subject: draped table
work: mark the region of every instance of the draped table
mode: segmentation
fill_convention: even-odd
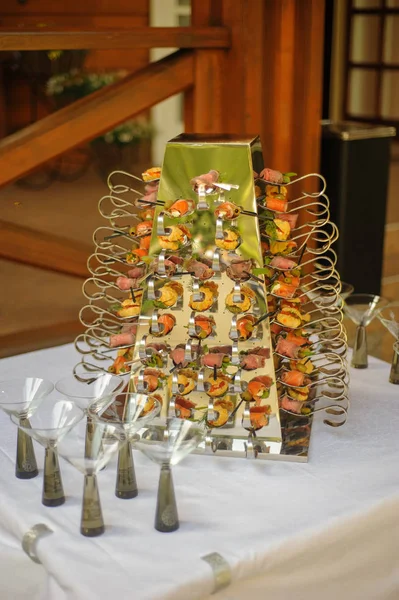
[[[389,365],[371,357],[369,368],[361,371],[351,370],[351,406],[347,425],[336,429],[326,427],[318,415],[315,420],[308,463],[262,461],[192,455],[173,470],[181,527],[176,533],[158,533],[153,527],[159,468],[139,453],[134,453],[140,496],[130,500],[119,500],[114,495],[116,460],[98,475],[106,532],[102,537],[89,539],[80,535],[79,530],[83,476],[61,458],[60,462],[67,501],[62,507],[48,508],[41,505],[42,472],[33,480],[17,480],[14,475],[17,430],[4,413],[0,412],[0,598],[6,600],[99,600],[111,598],[121,600],[198,600],[210,597],[220,600],[264,599],[283,600],[390,599],[399,598],[399,387],[388,383]],[[0,360],[0,379],[28,376],[43,377],[55,381],[70,372],[79,357],[71,344]],[[22,550],[21,541],[25,533],[37,523],[45,523],[53,532],[37,542],[37,555],[41,564],[34,563]],[[215,592],[215,578],[211,566],[201,558],[213,552],[219,553],[231,568],[231,583],[223,589]],[[35,443],[39,468],[43,463],[43,449]]]

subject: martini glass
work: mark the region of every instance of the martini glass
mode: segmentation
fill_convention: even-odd
[[[32,413],[29,426],[22,424],[17,416],[11,415],[11,421],[26,433],[45,447],[45,455],[42,500],[43,505],[51,507],[62,505],[65,501],[65,497],[58,460],[57,445],[62,438],[84,417],[84,412],[72,402],[67,400],[56,400],[48,399],[40,404]]]
[[[102,398],[105,401],[115,393],[123,389],[125,382],[122,378],[112,374],[104,374],[87,380],[80,380],[73,375],[63,378],[56,382],[55,386],[56,390],[72,401],[84,411],[87,417],[86,440],[86,451],[90,457],[90,447],[94,434],[94,425],[91,414],[89,411],[90,406],[95,402],[99,409],[98,401]]]
[[[119,449],[123,442],[117,427],[111,423],[97,421],[94,431],[89,455],[86,449],[86,423],[81,422],[69,432],[60,442],[58,448],[59,454],[84,475],[84,484],[80,531],[83,536],[94,537],[103,534],[105,530],[97,481],[97,473],[106,466],[112,457]]]
[[[38,378],[30,377],[21,379],[13,379],[0,382],[0,408],[5,411],[8,415],[13,415],[21,426],[18,430],[15,474],[17,478],[24,479],[30,479],[38,476],[38,470],[32,440],[30,436],[26,434],[23,428],[30,429],[29,417],[38,407],[45,397],[53,391],[54,386],[50,381]]]
[[[119,450],[118,457],[117,474],[115,494],[118,498],[125,499],[135,498],[138,494],[138,490],[135,472],[132,449],[132,442],[137,432],[148,425],[159,413],[161,408],[160,402],[141,394],[131,393],[126,393],[124,398],[122,393],[114,397],[112,403],[106,408],[97,413],[93,417],[94,423],[110,423],[116,427],[123,443]]]
[[[367,345],[367,339],[366,328],[372,321],[379,311],[389,303],[387,300],[377,295],[367,294],[352,294],[344,301],[343,308],[345,313],[357,326],[351,364],[355,368],[368,368]]]
[[[182,419],[170,418],[163,432],[163,437],[159,440],[154,439],[154,428],[148,428],[143,434],[140,440],[134,445],[149,458],[161,467],[158,490],[155,523],[155,529],[161,532],[171,532],[179,529],[179,522],[174,490],[171,467],[176,465],[195,449],[201,442],[205,435],[205,429],[197,423]]]
[[[340,295],[343,300],[344,300],[350,296],[354,291],[354,286],[351,284],[349,284],[341,280],[341,290]]]
[[[399,384],[399,356],[397,351],[399,336],[399,302],[393,302],[378,312],[377,316],[381,322],[394,337],[396,341],[394,345],[394,351],[391,366],[389,381],[394,384]]]

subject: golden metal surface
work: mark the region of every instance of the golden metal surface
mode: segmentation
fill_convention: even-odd
[[[260,142],[258,138],[239,139],[231,137],[227,138],[183,135],[167,143],[157,199],[167,206],[179,198],[190,199],[198,203],[198,197],[189,180],[214,168],[220,173],[218,182],[240,186],[229,191],[220,190],[205,196],[204,201],[208,206],[208,210],[198,210],[184,219],[174,219],[164,214],[165,207],[157,205],[154,222],[159,226],[154,226],[149,253],[152,258],[161,253],[158,231],[183,222],[190,229],[191,240],[181,248],[179,255],[185,257],[195,256],[214,259],[217,224],[214,211],[223,201],[231,202],[256,215],[257,209],[253,175],[254,163],[257,169],[263,168]],[[134,360],[139,358],[140,343],[145,337],[146,343],[167,343],[172,349],[179,344],[186,344],[189,339],[189,326],[192,313],[189,303],[195,281],[189,274],[174,279],[183,285],[183,294],[176,305],[158,312],[175,314],[176,324],[170,334],[161,338],[152,336],[149,332],[154,308],[153,295],[170,280],[154,276],[153,287],[147,288],[144,294],[136,341]],[[279,452],[281,447],[281,432],[270,335],[269,320],[264,320],[258,327],[255,336],[245,342],[237,342],[237,353],[261,346],[270,349],[270,358],[266,360],[266,367],[250,371],[244,371],[233,365],[228,370],[231,380],[230,386],[234,391],[234,378],[240,379],[245,390],[245,383],[257,376],[268,375],[273,381],[269,398],[261,404],[270,404],[271,412],[268,425],[255,433],[259,443],[267,442],[271,452]],[[212,281],[218,285],[218,296],[211,308],[202,314],[215,317],[216,326],[214,334],[202,343],[210,349],[215,346],[233,345],[233,340],[229,337],[233,316],[226,307],[226,297],[234,290],[234,281],[224,272],[216,272]],[[240,214],[236,220],[223,222],[223,228],[235,227],[239,232],[242,242],[235,252],[238,257],[253,260],[254,266],[263,267],[258,220],[256,216]],[[243,402],[233,418],[224,427],[212,428],[209,432],[211,452],[215,451],[221,438],[227,440],[233,451],[245,452],[249,431],[241,425],[249,425],[246,402]],[[189,399],[198,407],[207,407],[208,415],[214,414],[212,400],[202,388],[201,380],[212,376],[213,370],[202,366],[197,372],[199,379],[195,390],[189,394]],[[248,286],[254,293],[255,298],[248,313],[258,318],[267,313],[267,292],[264,284],[252,280],[241,284]],[[168,417],[171,399],[173,402],[172,383],[159,392],[163,397],[162,418]],[[237,406],[240,401],[239,384],[235,384],[235,391],[223,398]],[[222,249],[220,253],[220,262],[227,262],[232,259],[230,254]],[[170,373],[175,366],[169,357],[164,366],[164,371]],[[132,385],[134,390],[136,373],[144,367],[136,362],[137,369],[132,371]],[[194,418],[199,418],[205,414],[203,410],[194,412]],[[201,451],[206,451],[209,446],[205,443]]]
[[[232,292],[237,298],[242,291],[219,265],[230,262],[232,256],[251,259],[254,267],[263,267],[260,239],[267,239],[262,198],[255,199],[253,170],[260,173],[264,166],[259,138],[248,136],[192,135],[184,134],[168,142],[165,153],[149,252],[152,262],[137,286],[143,286],[144,291],[134,354],[129,353],[126,365],[131,369],[130,385],[139,395],[147,393],[144,382],[145,345],[164,342],[168,349],[161,369],[170,379],[163,388],[155,390],[163,399],[163,414],[153,423],[162,431],[167,417],[175,415],[180,369],[175,367],[168,354],[178,345],[184,346],[186,357],[192,359],[197,387],[184,397],[194,404],[189,418],[207,417],[208,433],[198,451],[202,453],[262,459],[307,461],[313,413],[321,411],[340,419],[324,419],[325,423],[334,427],[341,426],[345,421],[348,404],[346,356],[346,336],[342,323],[339,276],[335,269],[337,257],[330,247],[339,232],[329,220],[329,205],[324,178],[317,174],[305,175],[285,184],[291,193],[287,213],[295,213],[301,205],[314,222],[296,228],[290,238],[297,241],[297,249],[289,256],[300,262],[305,247],[309,258],[300,264],[304,269],[296,296],[306,302],[301,306],[311,320],[303,327],[311,336],[309,349],[313,352],[308,414],[297,414],[278,407],[278,394],[290,394],[290,387],[281,380],[283,371],[290,368],[289,358],[272,352],[269,320],[262,321],[248,341],[238,343],[234,316],[226,308],[226,297]],[[111,347],[110,336],[135,322],[136,318],[117,316],[112,307],[136,292],[129,289],[121,291],[115,283],[117,277],[126,274],[132,265],[126,261],[126,253],[141,242],[132,229],[141,219],[136,212],[149,205],[141,204],[143,181],[129,173],[115,172],[108,177],[110,193],[99,201],[99,211],[109,222],[108,227],[99,227],[94,233],[95,253],[89,258],[88,267],[92,275],[82,288],[88,303],[81,311],[80,318],[87,330],[76,339],[75,346],[83,356],[73,373],[85,379],[109,368],[118,355],[132,346]],[[223,427],[210,426],[217,416],[216,400],[206,393],[204,382],[215,374],[213,370],[202,366],[197,351],[193,318],[195,314],[213,317],[215,324],[211,336],[201,342],[202,348],[229,345],[233,349],[227,372],[230,378],[229,389],[222,400],[238,408]],[[215,274],[211,281],[218,286],[217,299],[205,312],[194,312],[189,305],[190,296],[197,300],[202,282],[187,274],[179,274],[179,270],[187,271],[187,259],[193,256],[210,260]],[[271,407],[268,425],[255,432],[250,423],[250,403],[239,401],[248,381],[259,375],[269,375],[273,381],[269,397],[261,402]],[[247,313],[257,318],[267,313],[266,288],[260,278],[241,283],[252,290],[254,299]],[[239,353],[258,347],[271,348],[264,368],[248,371],[239,369]],[[186,244],[177,251],[161,251],[159,237],[169,233],[168,228],[179,225],[187,227],[184,239]],[[166,309],[157,307],[154,302],[164,286],[172,282],[181,284],[181,292],[175,304]],[[216,220],[214,212],[222,202],[232,202],[246,213],[260,213],[260,218],[242,213],[233,221]],[[185,261],[171,280],[161,274],[162,260],[171,254],[182,256]],[[189,180],[213,169],[220,173],[216,186],[194,189]],[[234,252],[215,250],[216,242],[223,239],[224,231],[232,227],[240,243]],[[175,317],[177,323],[167,336],[157,336],[157,316],[167,312]],[[192,203],[187,217],[172,218],[168,212],[169,206],[181,197]],[[307,193],[304,189],[312,177],[320,181],[320,191]],[[269,296],[279,303],[280,295]],[[261,189],[267,184],[257,179]]]

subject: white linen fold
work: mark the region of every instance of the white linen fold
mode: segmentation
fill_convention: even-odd
[[[83,477],[64,460],[60,461],[67,502],[62,507],[48,508],[41,505],[42,474],[30,481],[17,480],[14,475],[16,429],[5,415],[0,412],[0,544],[11,538],[18,546],[25,532],[36,523],[45,523],[55,532],[38,543],[37,552],[47,576],[40,600],[99,600],[112,598],[142,600],[203,600],[210,597],[214,584],[212,570],[200,557],[213,552],[219,552],[232,567],[233,581],[229,587],[213,595],[214,599],[233,600],[244,598],[283,600],[292,596],[296,600],[371,599],[390,600],[399,597],[397,562],[399,539],[398,523],[399,491],[399,388],[388,383],[389,365],[371,357],[369,370],[351,371],[351,408],[347,424],[338,430],[324,426],[320,415],[314,420],[309,463],[261,462],[216,457],[190,456],[173,470],[181,528],[173,534],[158,533],[153,527],[159,470],[142,455],[134,452],[139,491],[137,499],[119,500],[114,496],[115,462],[99,475],[99,485],[106,530],[105,535],[91,540],[80,535],[79,528]],[[30,375],[46,377],[55,381],[69,372],[79,358],[72,346],[68,345],[0,360],[0,379]],[[38,465],[42,466],[43,450],[35,443]],[[0,598],[8,599],[0,580]],[[15,570],[21,569],[16,559]]]

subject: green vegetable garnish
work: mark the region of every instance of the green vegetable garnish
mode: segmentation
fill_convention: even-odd
[[[297,175],[297,173],[289,172],[283,174],[283,183],[290,183],[292,177],[298,176]]]

